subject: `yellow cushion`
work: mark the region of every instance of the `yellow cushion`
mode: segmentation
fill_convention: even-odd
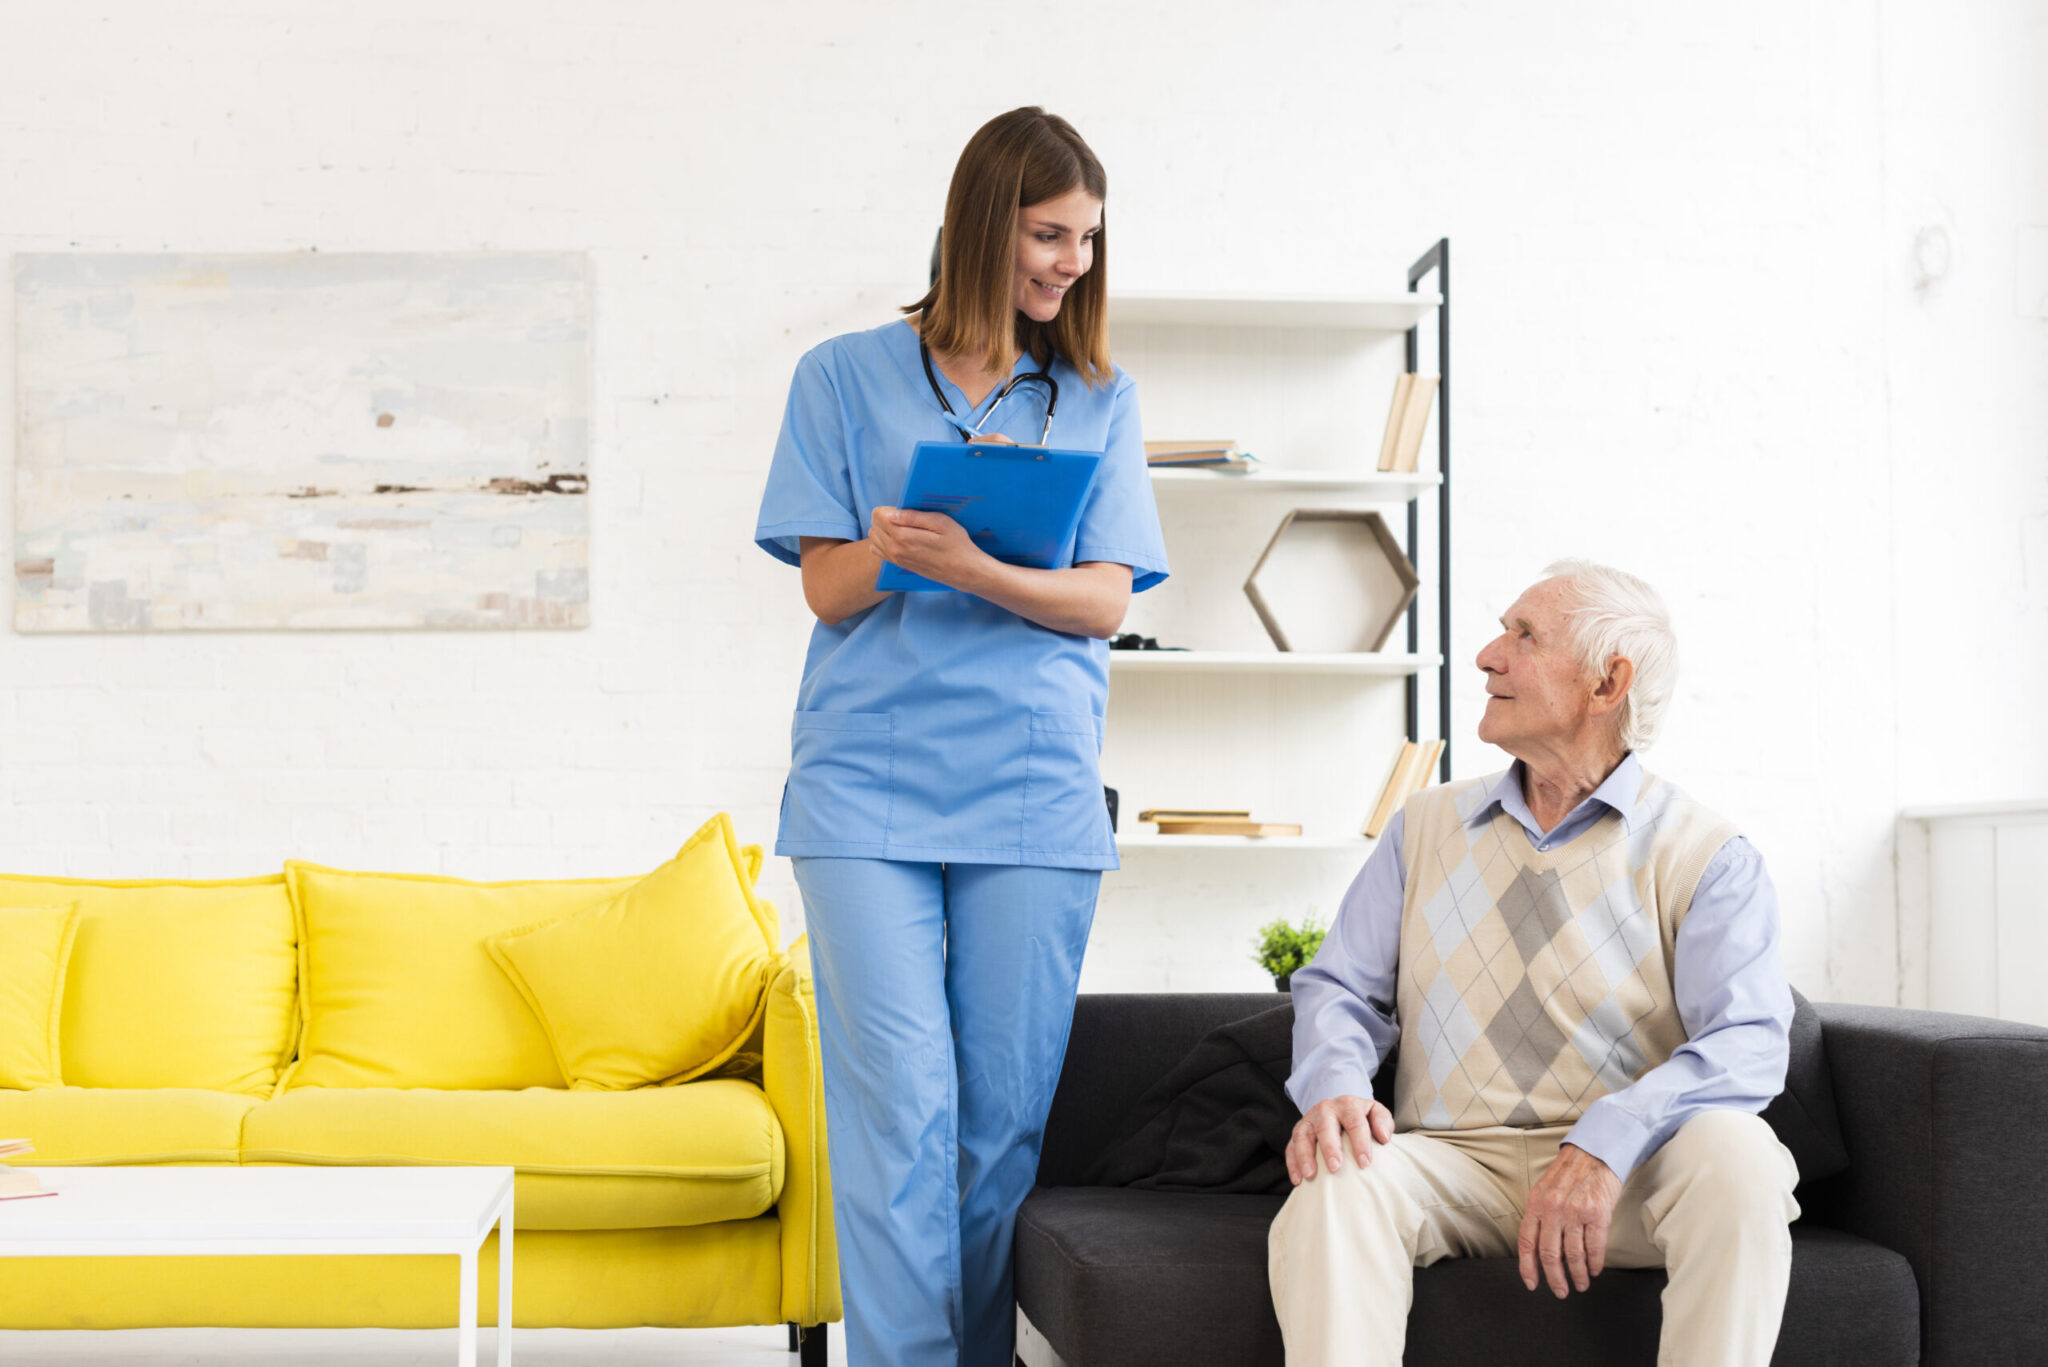
[[[432,1255],[377,1256],[299,1255],[293,1256],[72,1257],[10,1258],[0,1279],[0,1326],[9,1329],[105,1329],[172,1326],[449,1328],[457,1322],[459,1259]],[[652,1326],[692,1328],[774,1324],[778,1318],[781,1227],[773,1217],[684,1228],[559,1232],[526,1228],[515,1200],[514,1321],[520,1327],[610,1328]],[[496,1323],[496,1233],[478,1251],[479,1324]],[[652,1352],[629,1349],[617,1361],[648,1361]],[[375,1350],[362,1355],[329,1354],[329,1360],[359,1361],[376,1357]],[[568,1353],[540,1351],[531,1360],[564,1361]],[[147,1361],[192,1361],[191,1356],[161,1354]],[[61,1361],[87,1361],[89,1355],[65,1353]],[[29,1348],[35,1360],[60,1360]],[[117,1349],[106,1357],[133,1359]],[[534,1350],[522,1344],[520,1362]]]
[[[486,937],[602,903],[638,880],[628,878],[480,883],[439,876],[345,871],[299,861],[286,861],[286,878],[301,940],[303,1042],[284,1087],[388,1087],[510,1089],[566,1085],[538,1020],[485,952]]]
[[[621,1089],[696,1077],[728,1059],[752,1031],[762,1009],[765,972],[773,956],[772,927],[755,896],[729,816],[721,812],[692,836],[672,860],[605,903],[563,919],[493,937],[486,945],[546,1029],[562,1074],[578,1089]]]
[[[200,1088],[268,1096],[294,1045],[297,965],[292,915],[281,875],[235,880],[94,880],[0,875],[0,905],[30,905],[75,900],[79,903],[60,1028],[64,1082],[72,1086],[123,1088]]]
[[[433,1165],[438,1164],[502,1164],[516,1167],[515,1220],[518,1229],[588,1229],[678,1226],[749,1218],[770,1209],[782,1189],[784,1158],[781,1131],[762,1091],[748,1081],[720,1078],[675,1087],[604,1093],[535,1088],[517,1091],[467,1091],[297,1088],[255,1108],[244,1125],[245,1164]]]
[[[78,905],[75,901],[58,906],[0,907],[0,1088],[43,1088],[60,1086],[59,1033],[64,980]]]
[[[36,1150],[21,1161],[33,1167],[78,1164],[238,1164],[242,1120],[259,1099],[245,1094],[193,1089],[122,1089],[65,1087],[0,1092],[0,1135],[29,1137]]]

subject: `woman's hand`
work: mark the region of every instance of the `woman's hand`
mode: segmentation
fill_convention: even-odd
[[[944,514],[878,505],[873,512],[869,539],[885,561],[946,586],[974,591],[969,584],[993,560],[974,543],[960,523]]]

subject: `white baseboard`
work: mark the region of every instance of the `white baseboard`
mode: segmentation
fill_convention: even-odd
[[[1016,1354],[1027,1367],[1068,1367],[1064,1359],[1056,1352],[1019,1307],[1017,1311],[1016,1340]]]

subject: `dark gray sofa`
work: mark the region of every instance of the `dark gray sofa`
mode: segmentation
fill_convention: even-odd
[[[1849,1166],[1840,1174],[1800,1186],[1791,1283],[1775,1364],[1954,1367],[2048,1364],[2048,1169],[2038,1152],[2048,1141],[2048,1030],[1967,1016],[1822,1003],[1818,1042],[1831,1082]],[[1094,1160],[1116,1137],[1132,1104],[1214,1027],[1273,1007],[1274,995],[1082,995],[1047,1133],[1037,1182],[1016,1227],[1016,1294],[1023,1313],[1070,1367],[1282,1367],[1283,1350],[1266,1277],[1266,1232],[1283,1196],[1187,1194],[1077,1185]],[[1448,1260],[1417,1272],[1406,1361],[1409,1365],[1655,1363],[1663,1272],[1611,1270],[1564,1302],[1523,1289],[1513,1259]]]

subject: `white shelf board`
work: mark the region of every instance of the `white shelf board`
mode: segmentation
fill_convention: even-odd
[[[1443,483],[1438,472],[1399,473],[1369,472],[1356,474],[1259,466],[1243,472],[1152,467],[1150,474],[1156,484],[1199,486],[1313,490],[1354,494],[1366,500],[1404,503]]]
[[[1267,673],[1354,674],[1398,677],[1441,666],[1442,656],[1395,653],[1320,653],[1265,651],[1223,651],[1113,650],[1109,653],[1112,672]]]
[[[1405,332],[1429,316],[1441,305],[1441,294],[1430,292],[1351,297],[1214,293],[1195,294],[1148,292],[1113,293],[1108,304],[1111,325],[1244,326]]]
[[[1362,856],[1369,852],[1375,842],[1362,837],[1286,837],[1282,836],[1260,837],[1224,835],[1165,835],[1154,833],[1118,834],[1115,841],[1119,852],[1163,849],[1229,849],[1354,850]]]

